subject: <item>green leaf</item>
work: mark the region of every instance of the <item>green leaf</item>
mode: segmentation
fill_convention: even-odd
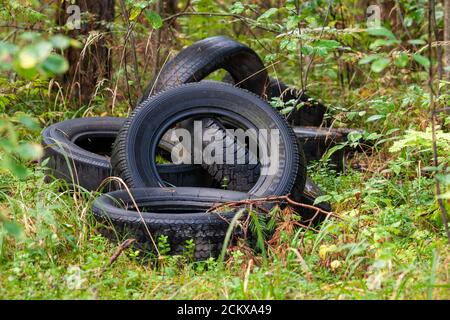
[[[2,159],[2,160],[0,164],[3,168],[7,169],[13,175],[20,179],[24,179],[28,176],[28,172],[27,168],[22,165],[12,158],[8,156],[7,156]]]
[[[65,73],[68,69],[68,63],[64,57],[54,54],[52,54],[46,59],[42,65],[42,68],[47,72],[54,74],[61,74]]]
[[[20,114],[22,115],[17,116],[17,120],[26,127],[31,130],[37,131],[35,130],[40,130],[40,127],[36,119],[32,117],[25,114]]]
[[[241,14],[245,9],[244,5],[240,2],[236,2],[232,4],[230,8],[230,12],[234,14]]]
[[[19,61],[19,66],[24,69],[29,69],[33,68],[37,65],[38,61],[37,57],[33,48],[31,47],[26,47],[19,53],[18,57]]]
[[[134,21],[139,15],[142,9],[138,8],[133,8],[130,14],[129,19],[130,21]]]
[[[332,49],[340,47],[341,45],[338,41],[332,40],[322,39],[315,42],[314,45],[318,47],[323,47],[328,49]]]
[[[384,27],[377,27],[375,28],[370,28],[366,31],[371,35],[376,36],[382,36],[386,37],[391,40],[396,40],[396,38],[394,34],[391,31]]]
[[[371,70],[376,73],[380,73],[381,72],[390,64],[390,60],[387,58],[383,57],[374,61],[371,66]]]
[[[412,56],[415,61],[421,65],[426,69],[428,69],[430,66],[430,62],[428,58],[423,56],[419,54],[413,54]]]
[[[133,1],[133,7],[139,8],[140,9],[144,9],[148,7],[150,5],[156,1],[157,0],[148,0],[144,1],[137,1],[139,2]]]
[[[70,46],[71,46],[75,48],[81,48],[83,47],[82,43],[74,39],[70,39]]]
[[[328,53],[327,49],[324,47],[316,47],[315,50],[318,55],[322,57],[325,57]]]
[[[280,49],[285,50],[283,49],[287,49],[289,51],[296,51],[297,45],[296,41],[292,40],[294,39],[286,38],[288,39],[283,39],[280,43]],[[314,49],[310,46],[306,45],[304,47],[303,45],[302,51],[303,53],[303,48],[309,47],[311,50],[312,52],[313,50]]]
[[[366,56],[359,60],[358,64],[363,65],[363,64],[367,64],[381,57],[379,56],[381,55],[376,54],[372,54],[374,55],[370,55]]]
[[[311,46],[307,44],[304,44],[301,49],[302,54],[306,55],[310,55],[314,53],[314,48]],[[297,48],[295,47],[290,51],[293,51]]]
[[[298,25],[301,20],[301,17],[297,15],[290,15],[287,19],[287,20],[285,24],[287,30],[293,30],[298,28]]]
[[[450,191],[449,191],[445,193],[440,195],[440,196],[437,197],[437,199],[442,199],[447,200],[445,199],[450,199]]]
[[[9,43],[0,42],[0,69],[2,69],[6,70],[11,68],[12,66],[13,58],[18,48],[14,45]]]
[[[320,204],[320,203],[328,201],[332,199],[332,196],[330,195],[323,195],[316,197],[313,204],[314,205]]]
[[[362,133],[357,131],[351,131],[347,136],[348,141],[351,142],[355,143],[359,141],[362,137]]]
[[[51,42],[43,41],[45,42],[40,42],[34,45],[29,45],[24,47],[20,52],[18,56],[18,62],[20,67],[24,69],[31,69],[35,67],[39,63],[43,61],[50,55],[52,48]]]
[[[292,106],[284,108],[279,112],[284,115],[285,115],[291,112],[294,108],[295,107]]]
[[[63,50],[70,46],[71,43],[70,38],[67,37],[62,35],[54,35],[50,40],[50,41],[55,48]]]
[[[338,76],[337,72],[335,70],[331,69],[326,69],[324,75],[327,76],[332,79],[336,80]]]
[[[3,152],[12,153],[15,151],[17,143],[16,143],[15,139],[11,138],[11,136],[8,140],[8,138],[2,138],[4,137],[0,138],[0,150]],[[1,150],[2,149],[4,150]]]
[[[373,122],[383,118],[385,118],[385,116],[383,115],[374,115],[370,116],[369,118],[367,118],[366,122]]]
[[[415,45],[422,45],[426,44],[426,41],[421,39],[411,39],[413,40],[408,40],[408,43]]]
[[[341,143],[343,144],[338,144],[327,150],[327,151],[322,158],[322,161],[327,161],[331,156],[332,155],[337,151],[342,149],[347,146],[346,145],[345,143]]]
[[[275,61],[276,57],[276,54],[269,54],[265,56],[264,59],[265,62],[270,62],[268,63]]]
[[[401,43],[397,40],[391,40],[381,39],[377,39],[371,44],[370,44],[369,48],[372,50],[374,50],[380,47],[389,46],[390,46]]]
[[[271,8],[266,11],[260,16],[259,16],[257,20],[260,21],[260,20],[264,20],[268,19],[272,16],[277,13],[278,9],[279,8]]]
[[[52,44],[50,42],[46,41],[42,41],[34,45],[34,49],[36,52],[36,56],[38,60],[38,62],[41,62],[45,60],[50,54],[53,48]]]
[[[394,61],[395,65],[400,68],[404,68],[408,64],[409,58],[407,54],[403,52],[396,56],[396,57]]]
[[[16,151],[18,155],[22,158],[26,160],[35,160],[40,158],[43,154],[43,151],[42,146],[36,143],[23,143],[21,144],[20,144]]]
[[[382,137],[382,135],[377,133],[371,133],[364,139],[369,140],[376,140]]]
[[[20,238],[22,234],[22,227],[18,224],[15,222],[8,221],[3,219],[2,224],[8,234],[16,238]]]
[[[150,23],[151,25],[154,29],[158,29],[162,27],[163,23],[162,19],[159,14],[153,11],[147,10],[145,13],[145,15],[147,19]]]
[[[41,35],[37,32],[29,31],[25,31],[19,36],[21,40],[22,40],[26,41],[31,42],[41,37]]]
[[[19,75],[27,79],[32,79],[36,76],[38,75],[38,71],[36,67],[28,68],[26,69],[22,68],[18,62],[17,61],[14,65],[15,69]]]

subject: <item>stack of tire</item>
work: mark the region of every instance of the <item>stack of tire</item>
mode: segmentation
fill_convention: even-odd
[[[303,148],[309,140],[321,140],[317,126],[321,125],[326,108],[303,93],[291,89],[277,80],[270,79],[260,58],[252,49],[227,37],[218,36],[201,40],[186,48],[165,64],[156,77],[148,86],[139,104],[127,119],[104,117],[72,119],[48,127],[42,132],[45,150],[44,163],[49,170],[48,176],[64,180],[82,189],[106,191],[93,202],[93,214],[97,220],[110,227],[102,229],[105,235],[114,239],[134,238],[141,249],[155,252],[155,240],[162,235],[167,237],[172,254],[182,254],[186,249],[186,241],[195,240],[194,259],[201,260],[216,256],[220,253],[229,224],[237,211],[230,209],[221,212],[207,211],[215,204],[246,199],[288,195],[296,201],[311,205],[322,192],[306,175],[306,161],[318,156],[317,142],[309,145],[307,160]],[[278,129],[280,134],[280,163],[275,174],[263,175],[259,164],[156,164],[157,155],[170,154],[174,144],[164,134],[175,125],[189,128],[189,119],[200,119],[206,128],[226,132],[226,128]],[[301,102],[305,105],[284,117],[266,101],[274,97]],[[218,69],[225,69],[228,73],[223,82],[201,81]],[[311,219],[317,211],[299,208],[299,213],[305,219]],[[126,184],[104,184],[107,177],[118,177]],[[331,208],[327,202],[318,206],[327,212]],[[225,134],[225,144],[236,143]],[[226,191],[222,186],[227,180]],[[243,151],[249,157],[248,150]]]

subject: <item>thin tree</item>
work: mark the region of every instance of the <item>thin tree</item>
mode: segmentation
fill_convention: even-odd
[[[110,37],[108,23],[114,20],[114,0],[98,0],[94,1],[82,0],[71,1],[65,0],[59,5],[57,16],[57,23],[63,26],[66,24],[69,14],[67,10],[70,5],[77,5],[80,9],[82,19],[79,29],[74,29],[68,32],[68,36],[77,39],[83,44],[83,48],[69,48],[65,53],[69,62],[70,68],[64,78],[65,87],[68,98],[77,98],[80,104],[89,102],[95,92],[98,85],[106,79],[107,81],[111,76],[111,67],[112,61],[108,44]]]
[[[446,79],[450,81],[450,43],[449,45],[450,39],[450,0],[444,0],[444,35],[443,39],[444,43],[444,65],[447,69],[446,74]]]

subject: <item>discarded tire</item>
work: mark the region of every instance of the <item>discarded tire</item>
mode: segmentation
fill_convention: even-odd
[[[343,131],[340,129],[308,127],[294,127],[293,129],[298,139],[303,145],[307,163],[320,160],[329,149],[338,144],[346,141],[348,133],[352,130]],[[334,151],[330,158],[330,166],[338,171],[342,171],[344,167],[344,160],[345,148]]]
[[[88,190],[96,190],[107,177],[111,176],[112,172],[109,157],[111,153],[113,144],[120,129],[126,119],[111,117],[96,117],[94,118],[82,118],[63,121],[47,127],[42,133],[42,142],[44,149],[44,155],[41,160],[49,159],[46,165],[48,169],[48,181],[50,176],[64,180],[71,184],[76,184]],[[213,180],[207,176],[200,166],[163,164],[157,166],[163,181],[169,186],[213,186]],[[164,141],[160,143],[160,148],[170,151],[170,144]]]
[[[265,96],[269,101],[273,98],[280,98],[285,103],[296,101],[293,103],[294,109],[286,117],[291,125],[298,126],[319,126],[322,124],[327,107],[320,102],[306,94],[294,88],[290,88],[283,82],[274,78],[269,78],[269,83],[266,89]],[[231,84],[235,83],[231,75],[227,74],[222,80],[223,82]],[[303,105],[299,108],[296,107],[301,103]]]
[[[151,95],[175,86],[182,84],[200,81],[213,72],[220,69],[226,70],[233,81],[239,87],[250,91],[258,95],[264,95],[268,81],[268,76],[264,65],[258,55],[250,48],[243,44],[224,36],[215,36],[194,43],[178,53],[175,57],[165,64],[154,81],[147,86],[141,102]],[[202,167],[219,185],[225,184],[232,190],[244,190],[244,185],[255,184],[259,176],[260,170],[259,166],[250,166],[220,164],[216,163],[209,165],[203,163]],[[235,143],[227,136],[224,127],[215,119],[204,118],[206,128],[217,132],[222,131],[225,137],[225,144],[230,145]],[[248,150],[243,150],[246,158],[250,157]],[[236,155],[242,147],[236,144]],[[245,175],[241,174],[245,171]]]
[[[155,79],[147,86],[141,99],[141,103],[151,95],[171,87],[186,83],[197,82],[203,79],[213,72],[220,69],[225,69],[230,74],[234,81],[241,88],[246,89],[258,95],[263,95],[266,89],[268,78],[267,72],[264,65],[258,55],[250,47],[224,36],[215,36],[198,41],[181,51],[164,65]]]
[[[91,190],[96,189],[103,179],[113,174],[122,178],[130,189],[131,195],[124,190],[103,194],[93,202],[93,214],[98,221],[103,222],[102,233],[113,239],[128,237],[136,239],[139,247],[146,251],[157,251],[155,241],[164,236],[170,248],[170,254],[186,254],[198,260],[219,256],[231,220],[236,214],[237,209],[227,209],[223,212],[206,212],[216,203],[241,200],[254,197],[278,196],[289,194],[295,201],[310,205],[323,193],[315,183],[306,177],[306,160],[303,149],[304,142],[308,161],[320,159],[329,148],[346,139],[347,132],[322,130],[314,126],[322,125],[326,107],[303,93],[288,87],[283,83],[273,79],[269,81],[267,71],[257,54],[248,47],[226,37],[219,36],[203,39],[186,48],[164,65],[159,73],[146,88],[140,104],[126,120],[113,118],[83,119],[77,121],[100,121],[91,126],[60,124],[43,132],[49,166],[55,174]],[[201,160],[198,165],[156,165],[156,156],[167,157],[176,144],[164,136],[173,128],[187,129],[191,139],[196,127],[195,120],[202,120],[201,130],[209,129],[209,135],[217,139],[215,134],[223,134],[225,147],[234,146],[233,164]],[[294,100],[294,106],[303,105],[289,113],[286,119],[261,98],[268,99],[279,96],[285,103]],[[200,81],[218,69],[225,69],[236,86],[210,81]],[[325,216],[313,208],[301,207],[297,209],[304,221],[321,222]],[[234,129],[252,129],[258,133],[239,143],[228,131]],[[274,144],[271,138],[260,135],[261,130],[275,130],[279,132],[277,150],[270,149]],[[217,155],[228,162],[228,154],[221,144],[214,152],[214,161]],[[266,172],[267,163],[261,159],[261,146],[266,146],[262,157],[270,157],[274,171]],[[337,168],[343,168],[341,151],[332,156]],[[325,202],[317,205],[321,210],[331,211],[330,203]],[[252,140],[258,140],[258,152],[250,148]],[[202,153],[210,142],[202,140],[200,144]],[[224,184],[227,188],[245,192],[221,190]],[[271,154],[278,154],[278,160],[272,159]],[[174,185],[192,187],[169,188]],[[217,189],[200,188],[208,185]],[[247,160],[241,165],[237,159]],[[234,234],[243,232],[238,228]],[[292,129],[287,123],[297,127]]]
[[[146,251],[155,251],[149,232],[155,241],[161,236],[167,236],[171,254],[182,254],[186,252],[187,241],[193,240],[195,245],[193,255],[194,260],[204,260],[210,257],[216,257],[220,254],[229,225],[235,214],[234,210],[222,213],[206,212],[213,205],[221,202],[242,200],[248,197],[246,193],[205,188],[188,188],[152,188],[132,189],[131,193],[142,215],[133,209],[134,203],[127,191],[116,191],[102,195],[93,202],[93,214],[98,221],[102,221],[105,225],[112,224],[115,231],[102,230],[105,236],[115,239],[117,231],[120,235],[136,239],[139,247]]]
[[[298,147],[294,133],[283,118],[267,103],[252,93],[223,83],[215,82],[201,82],[183,85],[168,90],[150,98],[137,108],[123,126],[116,140],[111,160],[113,168],[116,174],[124,179],[130,187],[162,187],[161,178],[158,174],[154,160],[157,144],[162,135],[176,123],[191,117],[202,117],[206,114],[210,117],[225,117],[236,123],[242,124],[246,129],[265,130],[279,129],[279,162],[273,175],[261,175],[249,193],[260,197],[272,195],[301,194],[305,185],[306,173],[306,167],[302,149]],[[269,148],[270,143],[266,141]]]

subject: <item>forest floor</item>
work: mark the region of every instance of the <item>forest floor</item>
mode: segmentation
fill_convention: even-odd
[[[140,253],[132,248],[126,249],[113,264],[108,265],[118,246],[101,236],[91,214],[91,204],[96,194],[80,190],[72,191],[60,181],[45,183],[43,169],[36,164],[29,165],[30,174],[24,179],[18,179],[5,172],[0,173],[0,213],[15,223],[9,224],[9,234],[0,230],[0,298],[5,299],[93,299],[377,299],[450,299],[449,268],[450,257],[447,241],[435,200],[435,180],[418,169],[414,150],[402,153],[392,151],[391,133],[396,132],[406,133],[407,126],[402,118],[419,124],[427,119],[426,111],[412,111],[411,106],[421,104],[427,96],[426,86],[397,84],[381,91],[373,85],[357,90],[330,96],[327,104],[345,106],[354,117],[346,114],[348,127],[364,127],[374,134],[374,141],[387,140],[376,146],[371,154],[358,154],[348,161],[343,174],[327,169],[326,163],[315,163],[309,167],[309,175],[321,186],[339,219],[331,218],[322,225],[319,231],[303,230],[292,232],[282,229],[278,241],[269,247],[266,258],[248,252],[245,246],[233,248],[225,262],[212,259],[204,262],[193,262],[187,257],[173,257],[168,255],[143,263]],[[104,115],[110,111],[99,103],[90,108],[77,113],[65,107],[58,107],[45,95],[32,100],[26,95],[27,105],[18,103],[17,109],[30,110],[42,126],[76,116]],[[361,120],[361,111],[370,109],[388,110],[375,127]],[[19,131],[21,135],[40,143],[39,129],[32,133]],[[126,116],[126,110],[118,108],[113,115]],[[342,114],[337,108],[332,116],[338,119]]]

